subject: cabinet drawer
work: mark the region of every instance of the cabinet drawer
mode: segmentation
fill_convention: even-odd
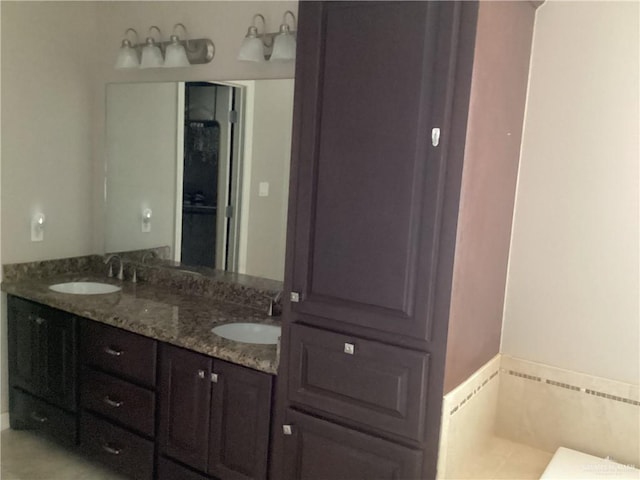
[[[173,461],[163,457],[160,457],[158,461],[158,474],[157,476],[158,480],[209,480],[209,478],[199,473],[193,471]]]
[[[82,358],[84,363],[133,380],[150,387],[155,386],[156,378],[156,358],[157,344],[155,340],[91,321],[85,321],[83,325],[82,340]]]
[[[289,480],[299,479],[310,480],[331,480],[338,479],[361,480],[392,480],[425,478],[421,475],[423,456],[421,450],[415,450],[297,412],[290,409],[286,415],[286,422],[291,424],[292,434],[284,437],[285,478]]]
[[[363,424],[368,429],[372,428],[418,441],[422,440],[424,430],[429,356],[423,353],[309,327],[293,324],[291,330],[289,393],[291,402],[310,407]]]
[[[57,439],[63,444],[72,445],[76,444],[77,436],[76,417],[73,415],[40,400],[14,387],[11,391],[11,413],[10,422],[12,428],[17,429],[37,430]]]
[[[153,436],[155,432],[154,424],[155,412],[155,396],[154,392],[84,366],[82,373],[81,404],[84,408],[92,410],[110,418],[147,436]]]
[[[113,425],[88,413],[82,412],[80,435],[82,449],[89,455],[106,464],[121,473],[134,479],[147,480],[152,479],[153,471],[154,445],[153,443],[123,429]]]

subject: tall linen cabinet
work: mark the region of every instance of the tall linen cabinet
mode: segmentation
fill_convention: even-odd
[[[316,480],[435,479],[443,395],[498,353],[507,260],[536,2],[300,2],[282,347],[276,394],[277,407],[271,457],[271,478]]]

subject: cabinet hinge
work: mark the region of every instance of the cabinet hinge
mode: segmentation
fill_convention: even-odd
[[[227,205],[225,211],[225,217],[228,218],[232,218],[233,216],[234,210],[232,205]]]
[[[238,112],[234,110],[230,110],[229,113],[229,122],[233,124],[239,123],[238,122]]]

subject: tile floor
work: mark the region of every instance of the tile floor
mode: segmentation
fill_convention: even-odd
[[[495,480],[499,479],[518,480],[538,480],[554,454],[501,438],[493,437],[460,469],[460,479],[471,480]]]
[[[27,432],[7,429],[0,433],[0,479],[5,480],[124,480],[123,478],[88,460],[52,442]]]

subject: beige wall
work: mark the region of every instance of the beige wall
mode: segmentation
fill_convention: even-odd
[[[638,383],[640,375],[639,288],[639,143],[639,23],[640,5],[636,2],[562,2],[551,0],[538,10],[535,28],[529,93],[514,221],[501,352],[517,357],[616,380]]]
[[[107,200],[105,236],[105,252],[115,252],[169,246],[173,259],[176,222],[176,175],[178,135],[178,123],[184,118],[178,114],[185,107],[179,104],[179,84],[175,82],[157,82],[159,83],[109,84],[108,89],[106,142],[108,179],[106,185]],[[142,232],[142,211],[147,208],[152,209],[151,228],[149,232]]]
[[[93,97],[91,84],[94,72],[91,44],[82,40],[94,38],[96,27],[96,4],[69,2],[2,2],[2,168],[2,262],[9,263],[86,254],[92,251],[92,224],[91,183],[93,167],[92,134]],[[30,218],[38,210],[47,215],[43,242],[30,242]]]
[[[242,213],[244,217],[240,230],[240,252],[239,272],[282,281],[284,277],[289,170],[290,163],[293,98],[293,79],[253,82],[252,102],[247,112],[252,118],[247,120],[251,125],[251,147],[246,159],[243,172],[244,177]],[[269,195],[263,198],[258,195],[260,182],[267,182],[269,186]]]

